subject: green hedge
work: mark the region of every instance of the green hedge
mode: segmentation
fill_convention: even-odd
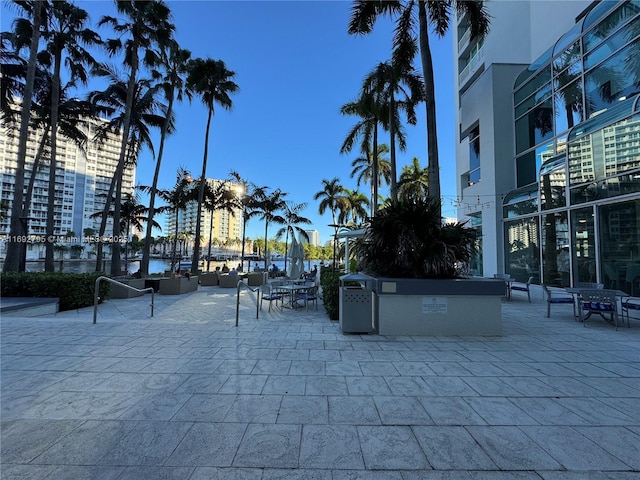
[[[95,282],[98,277],[104,275],[103,273],[90,273],[78,274],[72,273],[30,272],[5,272],[0,275],[0,296],[13,297],[52,297],[60,299],[59,310],[63,311],[92,306],[94,302],[94,296]],[[109,282],[101,282],[99,295],[102,302],[109,298]]]
[[[331,320],[339,320],[339,288],[340,276],[344,275],[344,272],[340,271],[335,271],[330,267],[326,267],[321,269],[320,281],[322,289],[322,299],[326,310]]]

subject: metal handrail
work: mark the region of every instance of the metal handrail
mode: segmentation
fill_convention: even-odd
[[[154,314],[154,295],[155,291],[152,287],[148,287],[143,289],[139,289],[105,276],[101,276],[96,279],[95,285],[94,298],[94,307],[93,324],[96,324],[97,320],[98,303],[99,297],[98,295],[99,291],[99,285],[100,281],[105,280],[114,284],[120,285],[134,291],[139,292],[144,292],[151,291],[151,318]]]
[[[237,293],[236,298],[237,296],[236,309],[236,324],[235,322],[236,328],[239,324],[239,314],[240,294],[240,290],[242,286],[253,292],[258,291],[256,302],[256,319],[260,318],[259,317],[259,313],[260,295],[261,286],[257,286],[255,289],[250,287],[241,280],[239,280],[237,286]]]

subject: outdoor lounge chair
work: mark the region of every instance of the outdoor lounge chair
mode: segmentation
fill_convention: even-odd
[[[527,293],[529,303],[531,303],[530,288],[530,286],[533,281],[534,277],[532,275],[525,284],[515,282],[511,283],[509,287],[511,291],[522,291]]]
[[[632,310],[636,311],[640,311],[640,298],[634,297],[624,297],[621,302],[621,313],[624,322],[624,317],[626,312],[627,324],[630,328],[630,318],[629,311]]]
[[[575,316],[575,306],[574,297],[570,294],[566,293],[565,289],[551,288],[546,285],[542,285],[547,298],[547,319],[550,315],[551,304],[572,304],[574,307],[574,318]]]
[[[262,301],[269,301],[269,307],[268,311],[271,312],[271,305],[275,300],[277,308],[277,303],[279,300],[282,304],[285,292],[279,291],[278,287],[284,284],[284,281],[275,280],[269,284],[263,285],[262,290],[262,295],[260,301],[260,309],[262,309]]]
[[[296,299],[304,301],[305,307],[308,311],[308,305],[310,302],[315,303],[316,309],[317,311],[318,307],[318,287],[315,285],[313,285],[308,288],[302,291],[297,294]]]

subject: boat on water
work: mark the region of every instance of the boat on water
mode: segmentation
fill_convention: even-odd
[[[264,261],[264,256],[259,255],[255,254],[245,254],[243,258],[244,261]]]

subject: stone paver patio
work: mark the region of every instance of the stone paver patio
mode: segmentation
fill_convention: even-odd
[[[503,304],[503,337],[389,337],[341,334],[338,323],[329,321],[324,310],[263,312],[255,320],[255,302],[249,293],[241,294],[240,327],[235,327],[235,291],[203,286],[195,293],[178,296],[156,296],[156,315],[149,319],[149,297],[110,301],[100,306],[97,325],[92,324],[93,308],[63,313],[51,318],[1,318],[1,479],[99,480],[182,479],[416,480],[420,479],[503,480],[623,480],[640,478],[640,320],[618,329],[596,318],[585,326],[573,320],[571,305],[555,305],[548,320],[539,290],[531,305],[520,295]]]

